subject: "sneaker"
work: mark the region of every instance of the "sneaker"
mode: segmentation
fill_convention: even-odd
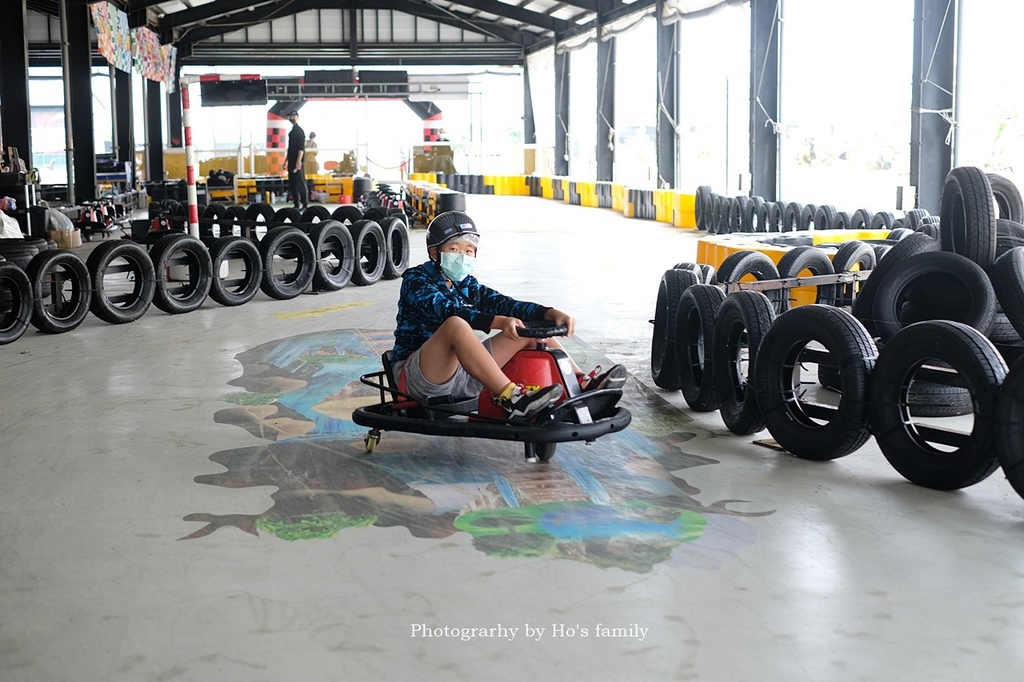
[[[626,368],[620,364],[616,364],[601,374],[601,366],[599,365],[588,375],[581,382],[581,386],[584,392],[596,390],[622,388],[628,375]]]
[[[516,387],[511,397],[507,399],[499,399],[498,403],[504,411],[509,420],[527,420],[562,397],[563,390],[561,385],[555,384],[532,391],[524,390],[521,386]]]

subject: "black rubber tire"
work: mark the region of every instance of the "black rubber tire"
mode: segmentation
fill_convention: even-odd
[[[996,402],[995,430],[994,439],[995,452],[1004,474],[1017,494],[1024,498],[1024,446],[1024,370],[1024,356],[1020,356],[1011,366],[1001,385],[1001,389]]]
[[[728,217],[730,202],[728,197],[716,195],[714,205],[714,222],[716,234],[728,234]]]
[[[696,274],[689,270],[677,270],[673,269],[665,272],[662,277],[659,286],[653,323],[653,331],[651,349],[651,371],[653,380],[658,387],[668,390],[678,390],[680,386],[675,356],[675,329],[678,304],[682,293],[689,287],[699,283]]]
[[[814,216],[814,229],[817,230],[831,229],[835,219],[836,214],[836,210],[833,205],[819,205]]]
[[[153,303],[157,308],[169,314],[182,314],[198,309],[207,299],[211,287],[212,273],[212,264],[210,255],[205,245],[197,239],[186,234],[171,234],[163,237],[155,243],[150,252],[156,274],[156,286]],[[183,283],[170,281],[169,274],[171,265],[178,265],[187,269],[188,279]]]
[[[941,239],[940,225],[933,222],[922,222],[915,231],[919,233],[926,234],[939,242]]]
[[[789,202],[784,208],[781,228],[780,232],[786,232],[799,231],[801,228],[801,217],[803,209],[802,205],[796,202]]]
[[[887,240],[895,242],[899,241],[915,232],[915,231],[908,228],[895,228],[889,232],[886,238]]]
[[[877,263],[871,274],[867,279],[862,281],[860,291],[853,304],[852,313],[867,328],[870,333],[875,334],[875,327],[873,319],[874,298],[881,282],[888,272],[898,267],[909,258],[917,254],[939,250],[939,243],[924,234],[913,233],[886,250],[884,257],[878,258]],[[876,259],[878,254],[876,250]]]
[[[924,381],[914,381],[908,392],[909,415],[916,417],[945,417],[958,416],[973,413],[973,400],[967,389]],[[823,387],[841,393],[838,368],[828,365],[818,365],[818,381]]]
[[[996,259],[997,259],[1012,248],[1024,246],[1024,225],[1012,221],[1001,219],[996,220],[997,228]]]
[[[891,229],[896,221],[896,219],[893,213],[885,211],[875,213],[871,220],[870,225],[870,230]]]
[[[901,329],[914,323],[929,320],[951,320],[966,324],[985,334],[990,331],[995,318],[996,296],[988,276],[976,263],[955,253],[938,251],[918,254],[906,259],[898,269],[891,269],[885,273],[876,290],[872,310],[873,325],[876,335],[886,341]]]
[[[212,278],[209,296],[216,302],[224,306],[237,306],[249,302],[260,289],[262,278],[262,257],[256,244],[250,240],[239,236],[224,236],[213,242],[210,248]],[[227,278],[221,280],[220,273],[224,263],[230,264],[235,261],[240,261],[242,265],[241,277],[232,277],[230,270]]]
[[[248,206],[245,211],[244,219],[248,221],[253,221],[257,224],[251,228],[251,234],[254,240],[258,242],[263,239],[269,230],[269,226],[267,224],[274,220],[275,212],[273,208],[269,204],[263,203],[256,203]]]
[[[698,283],[705,283],[702,271],[697,263],[689,262],[679,262],[674,265],[672,269],[681,270],[687,270],[693,272],[698,278]]]
[[[142,246],[127,240],[114,240],[101,243],[89,255],[86,262],[93,288],[89,309],[95,316],[110,324],[122,324],[135,321],[147,312],[153,301],[156,288],[156,275],[152,260]],[[117,272],[129,273],[132,278],[132,289],[129,293],[114,294],[107,289],[106,274],[116,259],[123,259],[127,265],[118,267]]]
[[[802,231],[808,231],[814,229],[814,216],[817,210],[817,206],[814,204],[805,204],[801,212],[800,219],[800,225],[799,229]]]
[[[310,205],[301,214],[298,222],[310,224],[331,219],[331,213],[324,205]]]
[[[354,245],[351,233],[347,226],[334,219],[330,219],[315,224],[310,231],[310,236],[317,255],[317,259],[313,282],[314,287],[321,291],[338,291],[350,283],[355,268],[356,258]]]
[[[912,231],[917,231],[922,224],[924,224],[925,219],[931,217],[929,213],[926,209],[912,209],[905,212],[905,222],[908,228]]]
[[[170,216],[170,222],[173,229],[183,231],[188,230],[188,202],[172,200],[167,200]]]
[[[27,329],[33,313],[33,297],[31,283],[25,271],[19,266],[11,262],[0,262],[0,345],[8,344],[20,339]]]
[[[336,220],[343,223],[353,224],[359,220],[363,219],[362,212],[357,206],[350,204],[346,204],[340,206],[332,212],[331,217]]]
[[[832,257],[832,264],[835,272],[840,273],[859,271],[868,271],[874,268],[877,262],[876,254],[872,246],[861,241],[853,240],[843,244]],[[855,300],[860,287],[860,283],[850,283],[837,287],[836,305],[843,306],[852,306]]]
[[[1022,336],[1018,333],[1001,307],[997,306],[994,322],[988,336],[995,344],[1006,343],[1016,343],[1022,340]]]
[[[201,218],[210,219],[220,219],[224,217],[227,208],[225,204],[214,202],[206,205],[200,215]]]
[[[872,212],[867,209],[861,208],[858,209],[852,214],[849,227],[854,230],[866,230],[870,228],[873,218]]]
[[[798,277],[803,271],[810,271],[812,275],[818,275],[835,274],[832,262],[821,249],[811,246],[797,246],[788,250],[780,259],[777,265],[780,278]],[[816,288],[816,303],[824,305],[836,305],[837,286],[834,282],[828,284],[819,284]],[[784,291],[781,304],[788,310],[791,306],[791,302],[788,296]]]
[[[717,272],[713,265],[706,264],[696,264],[699,271],[699,278],[702,284],[717,284]]]
[[[958,253],[969,258],[985,269],[992,265],[996,252],[996,222],[997,216],[990,183],[986,174],[980,168],[964,166],[951,169],[944,182],[941,195],[940,230],[943,250]]]
[[[367,208],[366,208],[362,215],[362,219],[369,220],[376,222],[380,225],[383,220],[387,217],[387,210],[380,206],[372,206]]]
[[[748,201],[746,197],[734,197],[729,200],[727,219],[729,233],[738,233],[742,231],[742,217],[744,208]]]
[[[876,440],[885,457],[900,474],[917,485],[940,490],[958,489],[982,481],[997,468],[994,440],[996,398],[1007,371],[1006,364],[992,343],[975,329],[957,322],[943,321],[926,321],[906,327],[888,341],[883,348],[876,364],[871,387],[871,424]],[[951,451],[938,449],[927,440],[942,432],[942,428],[917,425],[909,417],[908,392],[918,368],[933,361],[944,361],[958,374],[957,383],[967,388],[973,398],[973,429],[969,436],[945,433],[948,441],[933,441],[956,447]]]
[[[64,250],[46,250],[36,255],[29,264],[26,273],[30,281],[32,306],[31,323],[39,331],[52,334],[65,333],[78,327],[88,316],[92,292],[92,284],[86,264],[74,253]]]
[[[1009,179],[1001,175],[993,173],[987,174],[997,209],[998,218],[1010,220],[1019,223],[1024,222],[1024,198],[1016,185]]]
[[[718,409],[714,380],[712,353],[714,327],[718,309],[725,297],[724,291],[713,285],[696,284],[687,288],[681,296],[678,304],[675,331],[675,355],[680,387],[684,398],[690,408],[698,412],[707,412]]]
[[[718,229],[718,212],[720,208],[721,197],[717,194],[713,194],[709,197],[705,212],[705,231],[709,234],[716,234]]]
[[[741,231],[745,233],[752,233],[756,231],[756,225],[758,218],[760,208],[764,203],[764,199],[759,196],[753,196],[747,203],[742,216]]]
[[[360,286],[369,286],[380,280],[383,275],[387,259],[385,240],[381,226],[376,222],[365,218],[349,227],[353,239],[356,262],[352,278],[352,282]]]
[[[852,223],[852,217],[847,211],[838,211],[834,216],[831,227],[836,230],[844,230],[851,229]]]
[[[205,225],[200,225],[201,234],[215,237],[219,237],[230,233],[230,226],[232,221],[226,217],[226,212],[227,208],[224,204],[215,202],[207,205],[200,216]]]
[[[724,284],[730,284],[738,282],[748,275],[759,281],[779,279],[779,273],[775,264],[768,256],[761,252],[748,250],[742,250],[734,253],[725,258],[719,266],[716,274],[718,282]],[[778,312],[782,309],[784,294],[781,289],[770,290],[767,294]]]
[[[711,357],[713,365],[712,374],[715,384],[715,397],[719,404],[719,413],[728,430],[737,435],[748,435],[764,429],[764,424],[753,389],[749,381],[756,363],[758,351],[761,341],[774,322],[776,316],[772,304],[763,293],[752,291],[737,291],[728,295],[719,308],[715,325]]]
[[[386,247],[385,253],[386,257],[384,271],[382,275],[382,279],[395,279],[402,276],[408,268],[410,259],[410,245],[408,229],[405,223],[401,218],[394,216],[386,217],[381,225]]]
[[[1007,319],[1019,335],[1024,336],[1024,246],[1010,249],[996,260],[989,271],[990,280],[999,304]]]
[[[765,335],[759,349],[753,375],[753,383],[759,407],[771,436],[786,450],[803,459],[828,460],[851,454],[869,438],[867,390],[877,351],[874,341],[860,323],[849,313],[839,308],[819,305],[807,305],[793,309],[778,317]],[[834,408],[802,401],[799,380],[801,360],[804,348],[813,342],[823,345],[840,371],[841,394],[838,406]]]
[[[276,210],[273,215],[271,221],[275,223],[285,223],[298,224],[302,222],[300,210],[293,207],[283,207]]]
[[[772,231],[770,228],[771,214],[771,207],[774,202],[763,202],[755,207],[755,215],[756,219],[753,228],[752,232],[757,233],[764,233]]]
[[[260,288],[266,295],[279,300],[288,300],[301,295],[312,283],[317,261],[313,245],[309,237],[296,226],[279,226],[271,229],[259,243],[262,271]],[[289,272],[277,272],[274,266],[276,258],[295,261],[295,267]]]
[[[222,219],[220,232],[221,236],[238,235],[244,235],[244,230],[238,223],[245,219],[246,207],[237,204],[227,206],[224,211],[224,215]]]
[[[16,265],[25,270],[33,258],[39,253],[47,248],[44,240],[40,239],[26,238],[4,238],[0,240],[0,256],[5,257],[7,261]]]
[[[697,229],[707,232],[707,227],[709,208],[712,201],[713,191],[710,186],[703,185],[698,187],[695,193],[695,216]]]
[[[769,209],[769,232],[781,233],[783,230],[783,220],[786,203],[782,202],[771,202]]]

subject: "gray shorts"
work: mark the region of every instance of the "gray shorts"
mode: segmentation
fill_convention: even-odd
[[[417,349],[402,362],[397,364],[392,369],[397,382],[403,367],[406,373],[406,392],[415,399],[425,401],[431,398],[443,396],[450,396],[455,399],[476,398],[484,387],[481,383],[472,377],[460,365],[453,377],[443,384],[438,385],[430,382],[423,377],[420,366],[420,349]],[[482,342],[487,351],[492,354],[490,338],[486,338]]]

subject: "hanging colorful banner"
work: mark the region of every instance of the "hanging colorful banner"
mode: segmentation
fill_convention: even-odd
[[[119,70],[131,72],[131,41],[127,13],[106,2],[100,2],[89,5],[97,37],[99,53],[106,58],[109,63]]]
[[[136,70],[149,80],[164,81],[164,72],[159,35],[146,27],[132,28],[132,45]]]
[[[169,92],[176,92],[176,85],[175,78],[177,54],[178,50],[176,46],[168,44],[160,47],[163,66],[163,81],[167,86]]]

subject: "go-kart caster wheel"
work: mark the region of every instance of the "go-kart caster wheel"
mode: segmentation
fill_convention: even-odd
[[[374,429],[370,431],[364,439],[365,448],[367,453],[373,453],[377,444],[380,442],[381,436],[381,432]]]
[[[557,443],[552,442],[546,443],[528,443],[524,443],[526,461],[532,463],[545,463],[550,461],[553,457],[556,451]]]

